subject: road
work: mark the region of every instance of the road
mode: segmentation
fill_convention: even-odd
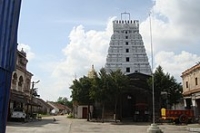
[[[70,119],[65,116],[52,116],[50,117],[46,117],[44,118],[40,121],[35,121],[26,123],[14,122],[8,122],[7,125],[6,129],[6,133],[89,133],[139,133],[147,133],[147,130],[150,124],[151,123],[145,123],[147,124],[141,123],[124,123],[114,124],[110,122],[100,123],[102,122],[88,122],[84,119]],[[164,124],[166,125],[158,125],[161,130],[165,133],[189,133],[188,129],[188,125],[180,125],[178,126],[174,125],[170,125]],[[57,119],[55,120],[57,121],[53,121],[53,118]]]

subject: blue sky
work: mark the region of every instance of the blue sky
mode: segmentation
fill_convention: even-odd
[[[22,47],[26,51],[29,61],[27,69],[34,74],[33,81],[40,80],[40,83],[36,84],[36,88],[38,88],[38,92],[44,100],[57,100],[59,96],[70,98],[71,92],[69,88],[74,78],[78,78],[87,74],[93,64],[94,64],[96,71],[105,65],[106,57],[110,39],[112,32],[112,19],[121,19],[121,13],[128,12],[131,14],[131,19],[135,19],[140,21],[140,32],[143,37],[143,39],[150,62],[151,64],[150,50],[149,23],[149,12],[151,11],[152,26],[154,53],[154,67],[161,65],[165,71],[171,74],[181,82],[181,74],[184,70],[189,68],[196,64],[200,59],[199,46],[200,26],[200,20],[199,16],[200,8],[200,1],[194,0],[167,0],[111,0],[87,0],[83,1],[79,0],[32,0],[22,0],[20,19],[18,31],[18,35],[19,51]]]

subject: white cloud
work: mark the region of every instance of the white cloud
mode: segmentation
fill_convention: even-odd
[[[56,69],[53,72],[53,76],[61,77],[64,73],[65,74],[63,77],[66,75],[70,76],[70,77],[75,75],[75,74],[79,76],[87,75],[87,73],[90,69],[93,64],[94,64],[96,69],[98,70],[99,68],[104,67],[105,62],[111,34],[112,32],[110,27],[112,27],[111,23],[113,19],[112,17],[111,19],[109,19],[107,28],[103,31],[94,31],[96,30],[85,31],[83,26],[81,25],[78,26],[73,28],[69,36],[70,42],[63,50],[63,54],[65,55],[65,59],[57,65]]]
[[[94,64],[96,72],[97,70],[98,72],[100,68],[104,67],[106,59],[108,47],[109,45],[110,37],[112,33],[112,22],[114,18],[114,17],[108,20],[107,26],[105,30],[99,31],[93,30],[85,31],[84,27],[81,25],[74,27],[73,28],[69,35],[70,42],[66,46],[62,51],[65,57],[61,61],[57,62],[53,62],[52,73],[51,77],[48,77],[49,79],[51,83],[44,83],[47,85],[39,87],[44,89],[39,91],[42,93],[46,93],[46,94],[51,96],[52,97],[47,97],[44,99],[57,99],[59,96],[68,97],[68,99],[71,94],[71,90],[69,88],[75,78],[78,78],[88,74],[88,72]],[[48,87],[52,89],[50,93]]]
[[[155,4],[152,8],[152,27],[153,39],[154,59],[155,67],[159,65],[163,67],[164,71],[169,73],[181,82],[180,77],[183,71],[191,67],[196,64],[200,60],[200,56],[199,52],[200,46],[198,43],[200,42],[200,25],[199,27],[200,21],[199,13],[200,11],[200,1],[194,0],[155,0]],[[106,29],[101,31],[92,30],[86,31],[83,25],[78,26],[73,28],[69,35],[70,42],[66,46],[62,51],[65,57],[61,60],[57,62],[51,62],[46,65],[42,64],[45,68],[49,66],[50,70],[52,71],[51,76],[47,77],[41,85],[41,96],[45,99],[56,99],[60,96],[67,96],[69,99],[70,93],[69,87],[75,77],[78,78],[83,76],[87,74],[93,64],[94,64],[95,68],[97,71],[102,67],[104,67],[111,34],[112,34],[112,20],[115,18],[110,18],[107,25]],[[148,18],[140,24],[140,32],[143,38],[144,43],[150,60],[151,59],[150,52],[151,52],[150,43],[149,18]]]
[[[164,70],[164,71],[169,73],[173,76],[180,82],[181,82],[181,77],[182,72],[194,65],[200,61],[200,56],[199,56],[195,54],[189,53],[185,51],[183,51],[180,53],[175,54],[174,52],[169,52],[161,51],[159,52],[158,52],[155,58],[156,66],[161,65]]]
[[[197,6],[200,1],[197,1],[199,2],[193,0],[189,1],[169,0],[168,1],[162,0],[156,0],[155,5],[152,10],[152,16],[151,14],[152,22],[152,26],[153,40],[156,51],[158,51],[161,49],[171,50],[175,50],[179,49],[180,45],[187,50],[187,47],[190,46],[195,43],[199,43],[200,41],[199,37],[200,33],[200,29],[199,25],[200,21],[199,15],[200,7],[198,6]],[[149,43],[149,29],[149,18],[147,18],[146,21],[142,22],[141,25],[141,33],[143,34],[144,38],[148,40]],[[197,44],[198,48],[200,47]]]
[[[200,40],[199,35],[200,37],[200,20],[199,16],[200,6],[199,7],[200,1],[193,0],[189,1],[185,0],[181,1],[177,0],[156,0],[153,8],[152,9],[151,19],[153,40],[152,42],[153,46],[155,62],[156,66],[161,65],[164,69],[167,72],[174,76],[181,82],[180,77],[183,71],[191,67],[197,63],[200,59],[199,51],[200,47],[199,44]],[[150,22],[148,17],[141,25],[140,30],[143,37],[145,46],[147,50],[149,56],[151,51],[150,32]]]

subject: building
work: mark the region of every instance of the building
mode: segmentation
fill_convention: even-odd
[[[17,37],[18,23],[20,11],[21,4],[21,0],[0,0],[0,93],[0,124],[0,133],[2,133],[6,131],[6,125],[8,109],[9,97],[10,93],[10,89],[12,73],[14,71],[15,67],[15,62],[17,46]]]
[[[88,105],[79,105],[75,107],[74,105],[75,108],[74,109],[74,114],[75,116],[73,117],[81,119],[87,119],[88,118]],[[89,109],[90,107],[90,112],[92,115],[93,111],[93,106],[90,106]]]
[[[197,116],[200,114],[200,62],[192,67],[184,71],[181,76],[182,78],[183,89],[184,105],[186,109],[194,109],[194,113],[196,117]]]
[[[76,102],[74,102],[73,105],[73,114],[75,118],[80,118],[84,119],[88,118],[88,114],[90,111],[90,114],[93,114],[93,105],[90,105],[88,108],[88,105],[80,105]],[[97,73],[96,72],[94,68],[94,65],[92,65],[92,67],[88,72],[88,78],[92,78],[90,79],[94,78]]]
[[[22,49],[21,51],[17,51],[16,66],[16,67],[15,71],[13,71],[11,83],[10,96],[8,112],[8,117],[9,119],[10,115],[14,109],[19,108],[25,112],[27,114],[31,114],[32,112],[32,107],[41,107],[37,103],[33,101],[31,93],[31,86],[30,88],[31,82],[31,78],[34,75],[27,70],[27,65],[28,61],[26,58],[26,54]]]
[[[129,77],[130,81],[130,88],[128,92],[123,93],[121,98],[122,102],[122,108],[121,113],[123,118],[128,118],[135,121],[148,121],[152,112],[152,97],[147,81],[152,73],[151,69],[143,42],[142,37],[139,31],[139,20],[130,20],[130,14],[125,12],[126,13],[121,13],[121,20],[113,20],[113,33],[109,44],[108,55],[107,55],[105,68],[107,72],[114,71],[120,69],[123,73]],[[127,17],[128,15],[128,19],[123,19],[123,17]]]
[[[108,53],[106,61],[106,65],[105,67],[108,72],[111,70],[114,71],[120,68],[122,72],[126,74],[134,73],[135,72],[139,72],[144,74],[151,75],[151,70],[146,53],[141,34],[139,32],[139,21],[137,20],[130,20],[130,15],[129,13],[122,13],[121,16],[121,20],[114,20],[113,23],[113,32],[109,46]],[[127,20],[122,20],[122,15],[128,15],[129,19]]]
[[[130,120],[143,122],[145,121],[149,121],[152,113],[152,98],[151,94],[147,81],[151,76],[137,72],[126,75],[129,77],[130,81],[129,87],[130,85],[129,91],[122,93],[121,99],[122,101],[122,118],[129,118]]]
[[[55,115],[60,114],[68,114],[72,111],[71,110],[68,106],[60,104],[61,103],[52,102],[48,101],[47,103],[51,106],[51,112],[50,113]]]
[[[33,108],[33,112],[38,112],[40,114],[50,114],[51,110],[53,109],[52,106],[51,106],[46,102],[42,99],[40,98],[34,97],[33,100],[34,103],[38,103],[36,104],[40,106],[34,106]]]
[[[92,67],[90,71],[88,73],[88,77],[90,78],[94,78],[97,73],[96,72],[94,68],[94,65],[92,65]]]

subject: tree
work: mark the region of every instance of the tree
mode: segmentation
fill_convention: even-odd
[[[168,73],[165,74],[161,66],[158,66],[156,69],[155,73],[153,74],[154,78],[154,85],[155,101],[157,101],[157,103],[160,110],[161,106],[161,101],[163,101],[163,95],[165,95],[166,100],[171,107],[173,104],[177,104],[182,97],[182,89],[181,84],[176,82],[175,78]],[[150,88],[152,87],[152,79],[151,77],[148,81]]]
[[[59,97],[57,101],[57,103],[59,103],[63,105],[66,105],[68,101],[69,100],[65,97]]]
[[[102,123],[104,120],[104,115],[105,105],[109,104],[110,108],[112,105],[114,108],[114,113],[117,114],[117,108],[119,105],[119,117],[121,120],[121,110],[122,108],[120,102],[121,104],[121,96],[123,92],[127,89],[129,85],[129,81],[127,76],[122,73],[121,70],[112,71],[109,73],[108,74],[104,68],[102,68],[99,73],[99,75],[95,77],[93,81],[93,85],[91,93],[90,93],[93,98],[94,99],[99,102],[101,103],[102,109]]]
[[[93,80],[93,85],[92,90],[90,94],[92,98],[96,100],[96,101],[101,103],[102,109],[102,122],[104,122],[104,113],[106,100],[107,102],[110,99],[109,94],[110,94],[109,91],[110,88],[109,83],[110,83],[109,81],[109,77],[104,68],[102,68],[99,73],[99,76],[95,76],[95,78]]]
[[[89,77],[83,76],[85,77],[80,78],[79,80],[75,79],[73,82],[73,86],[72,84],[70,87],[72,90],[72,94],[71,96],[73,101],[75,101],[79,103],[80,104],[87,104],[88,106],[88,115],[87,119],[89,122],[90,106],[91,102],[92,104],[92,98],[90,97],[90,93],[92,85],[91,80]]]
[[[170,77],[169,75],[170,79],[169,77],[170,81],[168,87],[166,90],[163,91],[165,91],[167,95],[166,100],[166,104],[170,105],[170,107],[174,105],[175,104],[179,103],[182,98],[182,92],[183,92],[181,83],[177,83],[176,79],[172,76]]]
[[[123,74],[121,70],[119,69],[115,71],[111,71],[110,75],[112,87],[111,92],[112,95],[111,96],[114,100],[115,104],[114,109],[116,115],[117,113],[117,106],[120,105],[119,116],[120,120],[122,118],[121,113],[122,113],[121,108],[122,110],[121,103],[121,97],[122,93],[126,91],[129,86],[129,80],[127,76]]]
[[[104,117],[105,105],[109,104],[110,107],[110,105],[114,107],[114,110],[116,114],[117,112],[117,106],[122,104],[118,104],[120,103],[121,94],[127,89],[129,85],[128,81],[129,81],[127,76],[126,76],[119,70],[115,71],[111,71],[111,73],[107,73],[105,69],[103,67],[97,75],[96,72],[93,78],[83,77],[78,80],[76,78],[73,82],[73,86],[72,84],[70,87],[72,90],[72,94],[71,96],[73,101],[75,101],[79,103],[80,104],[88,104],[88,109],[91,102],[92,103],[95,101],[99,103],[100,103],[102,111],[101,115],[102,119],[102,122],[104,122]],[[121,112],[121,108],[120,106],[120,111],[118,112]],[[120,117],[121,119],[121,114]]]
[[[74,101],[78,102],[80,104],[86,104],[90,101],[90,97],[89,94],[91,86],[91,82],[89,78],[85,76],[79,79],[80,80],[75,79],[73,82],[73,86],[72,84],[70,87],[72,90],[72,94],[71,96],[73,100]]]
[[[64,97],[59,97],[57,101],[57,103],[59,103],[63,105],[67,106],[72,109],[73,108],[72,101],[69,101],[68,98]]]

